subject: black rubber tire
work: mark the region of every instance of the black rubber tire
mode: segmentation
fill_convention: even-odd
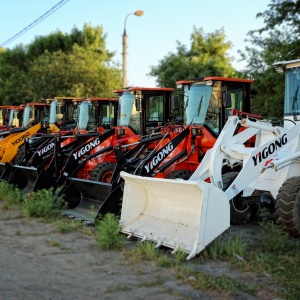
[[[17,165],[24,165],[25,153],[25,146],[23,145],[21,145],[18,149],[17,153],[14,160],[14,164]]]
[[[247,223],[251,220],[254,214],[254,210],[252,206],[250,205],[245,205],[245,204],[241,202],[240,194],[239,194],[233,198],[230,202],[230,223],[233,225],[239,225]],[[224,174],[223,175],[223,190],[226,190],[230,185],[231,184],[238,174],[238,172],[228,172]]]
[[[187,180],[191,177],[192,173],[188,170],[176,170],[171,172],[165,177],[168,179],[178,179],[178,178],[182,179]]]
[[[291,177],[284,182],[279,190],[278,194],[276,198],[275,207],[275,213],[276,223],[282,227],[288,233],[293,236],[300,237],[300,177]]]
[[[105,163],[101,163],[93,168],[94,169],[90,172],[89,179],[90,180],[94,180],[94,181],[110,183],[110,180],[115,168],[116,164],[111,162],[103,162]]]

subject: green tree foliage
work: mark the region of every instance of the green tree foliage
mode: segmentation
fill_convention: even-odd
[[[2,103],[11,104],[20,104],[25,102],[38,101],[44,98],[56,96],[71,96],[82,97],[111,96],[113,90],[121,87],[121,72],[119,67],[111,62],[114,54],[106,49],[106,36],[103,32],[102,27],[93,28],[91,25],[85,24],[82,31],[74,27],[69,35],[58,31],[47,36],[36,37],[34,41],[28,46],[20,45],[11,50],[7,49],[0,51],[0,95]]]
[[[226,52],[232,47],[231,43],[226,41],[226,36],[223,28],[212,33],[205,34],[202,28],[198,29],[195,26],[191,38],[191,46],[189,50],[177,40],[177,53],[170,53],[163,58],[159,63],[158,66],[152,66],[149,75],[153,76],[157,78],[157,83],[161,86],[170,87],[174,87],[177,80],[199,78],[206,76],[233,76],[237,74],[231,64],[231,59]]]
[[[242,57],[247,63],[246,74],[254,78],[254,83],[253,88],[255,92],[255,97],[252,104],[252,111],[260,114],[267,118],[277,117],[281,118],[283,114],[284,88],[284,77],[277,74],[272,64],[276,61],[290,60],[299,58],[300,52],[300,41],[298,37],[300,29],[300,21],[299,17],[300,9],[300,0],[272,0],[266,11],[257,14],[257,18],[263,18],[265,26],[258,30],[249,31],[247,40],[250,46],[246,47],[245,51],[241,53]]]

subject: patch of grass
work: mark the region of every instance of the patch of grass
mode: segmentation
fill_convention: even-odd
[[[124,237],[120,232],[119,218],[115,215],[110,213],[108,213],[100,220],[98,222],[96,226],[96,240],[101,249],[106,250],[115,249],[119,249],[123,248],[124,242]]]
[[[159,252],[158,248],[155,248],[155,243],[148,241],[142,241],[144,242],[139,242],[134,249],[124,252],[124,256],[130,260],[132,262],[138,262],[146,260],[157,260],[159,256]]]
[[[60,242],[56,240],[53,240],[53,239],[49,241],[50,244],[55,247],[60,247]]]
[[[156,276],[156,278],[150,281],[146,281],[142,282],[139,283],[134,285],[136,287],[134,288],[145,287],[158,286],[162,285],[164,281],[162,277],[160,276]]]
[[[259,274],[268,275],[276,284],[278,296],[279,296],[285,299],[293,300],[300,299],[300,280],[299,282],[300,274],[300,240],[291,237],[278,226],[271,222],[265,222],[261,224],[264,230],[265,234],[263,238],[256,241],[252,246],[247,256],[245,262],[240,263],[241,267]]]
[[[4,201],[3,202],[3,208],[6,209],[10,208],[10,207],[18,205],[21,206],[21,205],[23,201],[23,195],[17,187],[5,181],[0,181],[0,200]]]
[[[229,236],[228,238],[224,239],[224,240],[219,238],[215,240],[210,244],[208,246],[200,255],[200,257],[207,259],[217,259],[224,260],[224,259],[235,260],[237,256],[238,257],[244,257],[246,253],[248,244],[246,240],[245,240],[239,236]]]
[[[79,220],[72,219],[61,216],[60,218],[56,218],[53,222],[57,229],[59,233],[67,233],[76,231],[86,235],[93,236],[95,236],[95,228],[91,226],[86,226],[86,224]]]
[[[255,287],[249,287],[246,285],[233,279],[228,276],[224,275],[213,276],[202,272],[197,272],[199,273],[194,273],[192,277],[188,277],[185,281],[192,285],[195,289],[210,291],[216,291],[231,295],[236,295],[243,292],[253,295],[255,295],[257,292]]]
[[[60,215],[65,206],[64,201],[62,197],[58,197],[58,191],[54,191],[54,188],[47,189],[43,189],[36,192],[33,192],[24,196],[24,202],[23,206],[25,215],[28,217],[32,217],[43,218],[47,220]]]

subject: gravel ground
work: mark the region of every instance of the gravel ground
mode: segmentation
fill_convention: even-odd
[[[170,268],[157,267],[154,262],[145,261],[140,263],[133,263],[124,257],[122,251],[104,251],[99,248],[94,237],[77,232],[60,234],[54,225],[42,223],[35,219],[26,219],[19,210],[5,210],[0,208],[0,300],[61,299],[67,300],[72,299],[153,299],[157,300],[180,299],[239,299],[243,300],[262,299],[274,299],[269,286],[267,291],[264,287],[268,286],[268,278],[255,276],[250,273],[243,273],[230,267],[227,262],[208,261],[204,263],[199,263],[194,260],[186,262],[187,267],[200,271],[215,275],[225,274],[246,284],[255,284],[261,287],[256,296],[245,294],[231,296],[221,293],[197,290],[190,285],[184,283],[176,277],[175,271]],[[258,232],[258,226],[254,224],[244,228],[232,228],[230,232],[236,232],[253,238],[253,232]],[[127,241],[125,247],[129,248],[135,245],[135,241]]]

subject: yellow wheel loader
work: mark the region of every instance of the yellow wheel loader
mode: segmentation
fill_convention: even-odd
[[[0,142],[0,163],[8,163],[12,161],[15,157],[17,153],[19,147],[24,143],[24,139],[29,137],[36,133],[42,129],[42,122],[49,111],[49,104],[43,103],[28,103],[27,105],[23,105],[19,107],[15,107],[11,109],[10,118],[10,123],[17,127],[13,128],[9,125],[11,129],[1,133],[2,135],[2,139]],[[14,125],[13,120],[17,118],[17,114],[22,110],[22,123],[20,128],[19,123]]]
[[[143,177],[121,172],[121,175],[125,181],[121,214],[121,232],[146,240],[154,241],[158,246],[162,245],[188,253],[187,259],[191,259],[200,252],[211,242],[230,227],[231,218],[249,220],[253,206],[261,208],[265,207],[274,213],[277,223],[284,227],[286,231],[295,236],[300,236],[300,108],[300,98],[298,94],[300,83],[300,60],[284,62],[278,62],[274,64],[278,71],[285,72],[286,80],[284,115],[285,119],[282,127],[258,120],[240,119],[236,116],[231,116],[225,125],[212,149],[208,150],[200,165],[188,180],[178,179],[174,180],[150,178]],[[245,146],[245,142],[254,137],[255,145]],[[240,131],[236,130],[242,126],[246,130]]]

